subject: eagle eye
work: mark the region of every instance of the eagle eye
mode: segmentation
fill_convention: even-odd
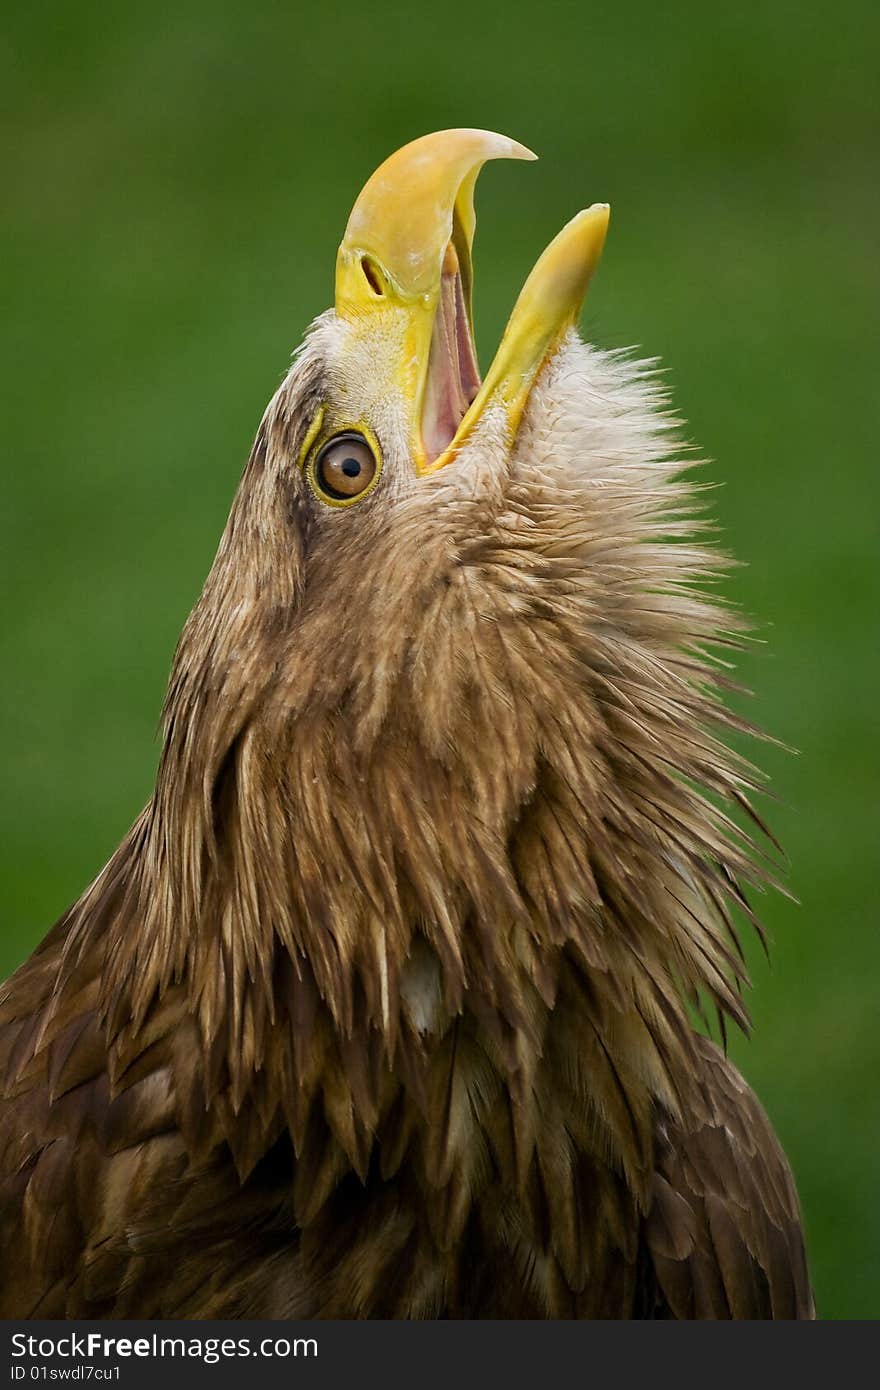
[[[322,499],[332,504],[345,505],[364,495],[375,481],[379,470],[376,455],[367,440],[357,432],[349,431],[334,437],[323,446],[316,456],[313,468],[314,489]]]

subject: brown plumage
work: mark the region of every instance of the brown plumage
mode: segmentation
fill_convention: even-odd
[[[520,422],[489,398],[463,435],[458,424],[472,394],[459,361],[449,466],[413,466],[406,387],[397,388],[407,322],[391,260],[366,267],[375,314],[335,312],[321,318],[265,414],[210,576],[177,648],[165,708],[163,749],[154,795],[109,864],[0,993],[0,1316],[274,1317],[789,1318],[813,1316],[795,1189],[784,1157],[760,1105],[720,1049],[692,1027],[693,1008],[745,1026],[744,971],[732,910],[753,921],[746,891],[769,876],[763,854],[727,813],[749,811],[756,775],[718,736],[743,725],[723,707],[727,662],[743,624],[705,588],[725,565],[707,546],[651,367],[584,346],[564,322],[543,352]],[[354,506],[328,506],[315,490],[314,450],[341,428],[357,428],[382,457],[379,480]],[[458,181],[439,244],[451,316],[470,293],[469,243]],[[436,387],[437,310],[427,400]]]

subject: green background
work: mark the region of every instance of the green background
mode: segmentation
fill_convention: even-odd
[[[829,1318],[880,1315],[880,1138],[876,846],[876,503],[878,247],[876,0],[862,4],[536,3],[283,5],[176,0],[91,7],[78,3],[7,5],[0,48],[5,134],[2,242],[2,601],[0,657],[4,770],[0,832],[0,974],[15,966],[103,863],[151,791],[160,703],[174,640],[207,570],[258,418],[308,320],[330,303],[334,254],[353,197],[381,158],[414,135],[450,125],[482,125],[520,138],[543,156],[538,166],[496,165],[484,174],[478,197],[477,330],[485,364],[528,267],[566,218],[594,199],[613,203],[613,227],[584,326],[600,345],[640,344],[663,357],[693,436],[714,461],[715,507],[743,567],[730,586],[767,639],[741,662],[756,719],[800,752],[760,751],[782,800],[771,817],[791,856],[791,883],[803,906],[767,899],[773,968],[753,949],[755,1041],[732,1046],[778,1127],[800,1182],[820,1311]]]

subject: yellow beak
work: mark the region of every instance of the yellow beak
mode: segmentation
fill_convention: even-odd
[[[493,158],[535,159],[528,149],[502,136],[479,130],[462,129],[439,132],[414,141],[393,154],[370,178],[352,210],[336,264],[336,312],[356,326],[390,311],[403,315],[405,330],[398,382],[410,419],[411,449],[417,473],[433,472],[453,459],[490,403],[504,406],[511,444],[536,375],[577,317],[604,242],[609,216],[607,205],[595,205],[573,218],[544,252],[523,287],[490,370],[481,385],[473,347],[471,301],[472,280],[471,253],[475,226],[473,189],[483,163]]]

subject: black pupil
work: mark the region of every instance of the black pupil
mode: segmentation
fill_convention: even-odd
[[[349,456],[344,459],[341,464],[341,470],[347,477],[354,478],[358,477],[361,471],[361,464],[356,458]]]

